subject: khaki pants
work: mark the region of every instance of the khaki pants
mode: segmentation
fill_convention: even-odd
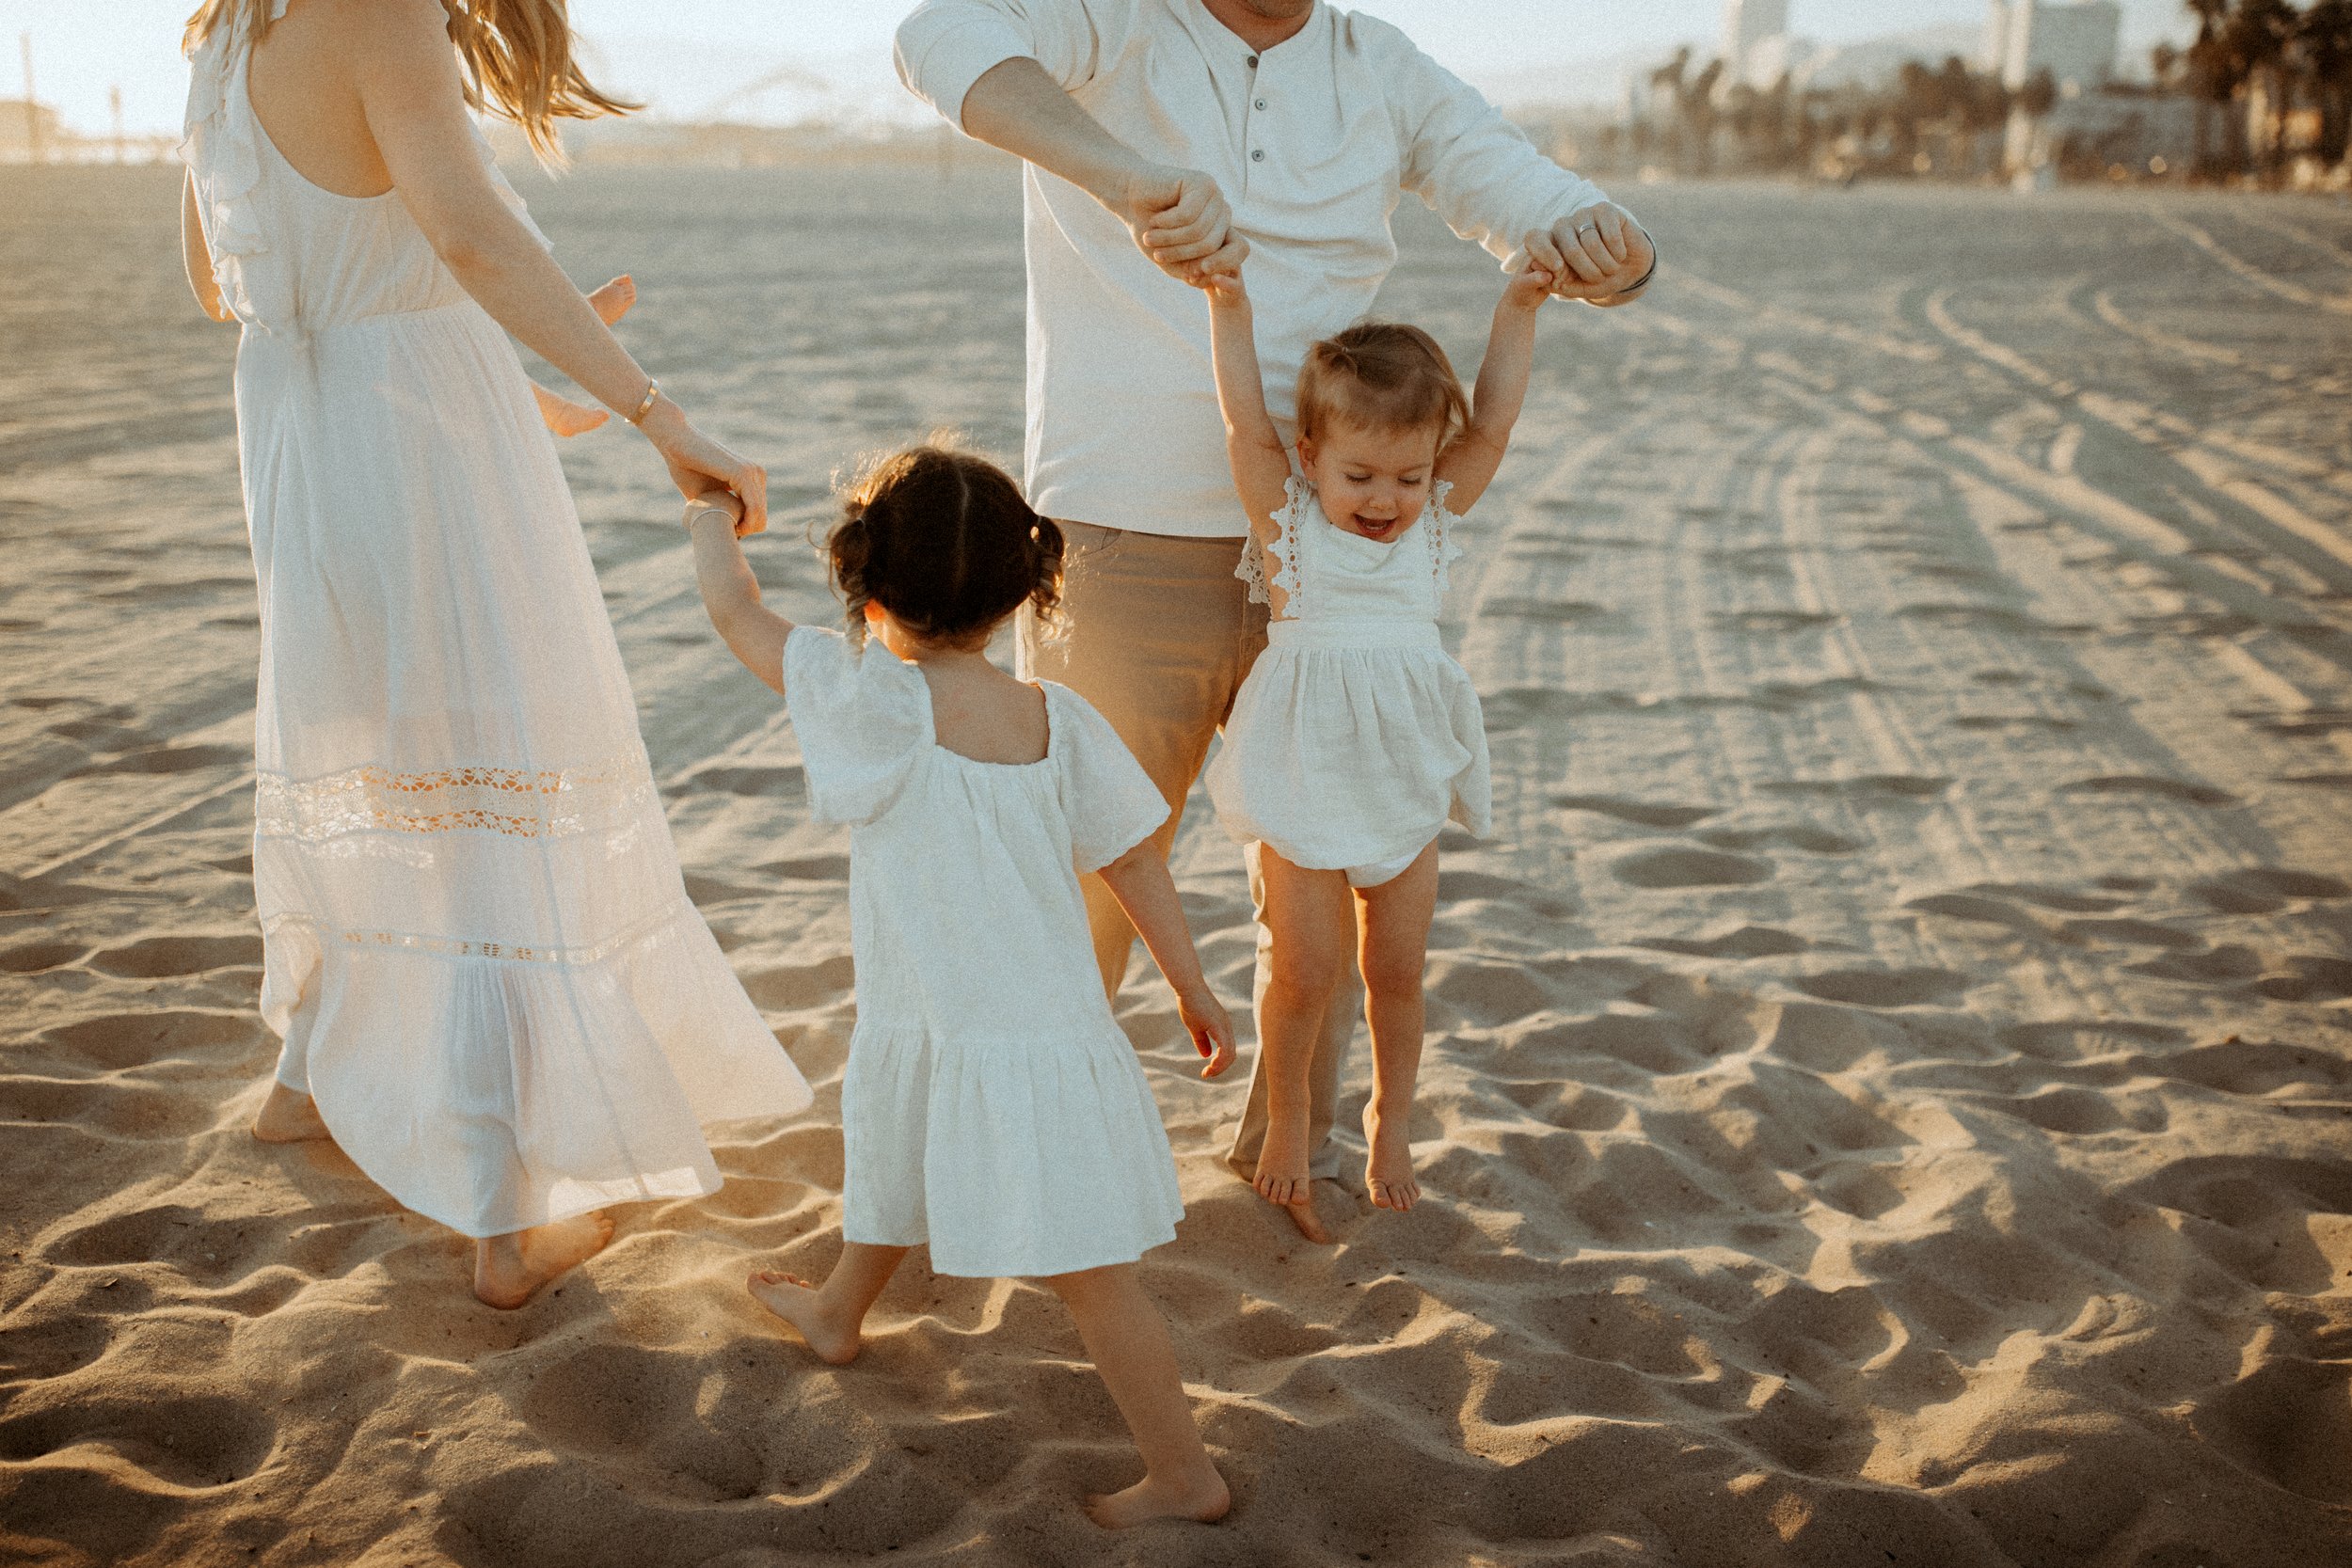
[[[1064,521],[1067,548],[1060,636],[1045,641],[1029,616],[1023,619],[1020,657],[1025,675],[1059,681],[1092,702],[1118,732],[1169,803],[1170,816],[1151,841],[1166,856],[1186,797],[1254,659],[1265,643],[1266,608],[1248,602],[1246,586],[1233,576],[1243,541],[1161,536]],[[1343,1064],[1362,1005],[1360,981],[1350,965],[1318,1032],[1310,1075],[1310,1167],[1316,1177],[1337,1175],[1340,1152],[1330,1144]],[[1083,878],[1089,918],[1106,990],[1116,994],[1130,959],[1135,930],[1098,877]],[[1267,1087],[1261,1050],[1228,1162],[1245,1179],[1253,1173],[1265,1129]],[[1263,999],[1272,942],[1263,921],[1263,897],[1254,852],[1248,855],[1253,908],[1259,916],[1253,1007]]]

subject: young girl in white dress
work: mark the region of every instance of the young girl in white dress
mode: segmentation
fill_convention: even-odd
[[[1364,323],[1311,348],[1298,382],[1296,465],[1267,410],[1246,285],[1239,270],[1209,275],[1216,377],[1233,476],[1253,531],[1240,573],[1272,610],[1268,642],[1239,691],[1207,782],[1221,821],[1232,837],[1256,847],[1271,951],[1258,1019],[1269,1119],[1252,1185],[1266,1199],[1300,1211],[1310,1204],[1309,1066],[1318,1024],[1353,949],[1360,962],[1375,1054],[1375,1086],[1364,1114],[1368,1191],[1375,1206],[1406,1211],[1417,1199],[1407,1132],[1423,1033],[1422,971],[1438,881],[1437,836],[1449,819],[1482,836],[1490,825],[1488,757],[1478,700],[1468,675],[1443,650],[1436,624],[1451,562],[1462,552],[1451,533],[1498,469],[1530,380],[1535,321],[1551,276],[1533,268],[1512,278],[1498,307],[1473,404],[1435,340],[1411,325]]]
[[[834,1365],[856,1357],[865,1316],[910,1248],[928,1243],[933,1271],[961,1276],[1041,1276],[1067,1304],[1146,1461],[1143,1481],[1089,1507],[1103,1525],[1222,1515],[1229,1495],[1200,1442],[1165,1324],[1139,1285],[1136,1261],[1172,1236],[1182,1210],[1170,1151],[1150,1087],[1109,1008],[1093,960],[1077,874],[1096,871],[1117,895],[1176,991],[1181,1016],[1214,1077],[1233,1059],[1232,1024],[1205,981],[1168,869],[1146,842],[1168,807],[1104,719],[1064,686],[1018,682],[984,657],[990,635],[1025,602],[1050,613],[1060,581],[1060,531],[1030,511],[1010,478],[978,457],[928,446],[882,461],[853,490],[827,547],[851,616],[851,634],[794,625],[766,610],[737,540],[733,498],[715,494],[689,505],[697,574],[712,622],[745,666],[784,695],[799,740],[813,815],[852,826],[850,895],[858,1013],[844,1081],[843,1255],[820,1288],[766,1270],[751,1275],[750,1291]]]

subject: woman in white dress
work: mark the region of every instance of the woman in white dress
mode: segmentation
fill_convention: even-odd
[[[614,640],[571,499],[509,331],[644,432],[683,490],[726,487],[764,524],[764,472],[701,435],[633,361],[555,263],[470,119],[469,104],[514,119],[544,150],[555,118],[617,111],[571,65],[562,0],[210,0],[193,19],[184,229],[192,287],[210,315],[243,324],[236,384],[241,461],[262,610],[254,877],[266,949],[262,1011],[285,1042],[255,1133],[271,1142],[328,1135],[403,1204],[475,1239],[475,1293],[508,1307],[605,1244],[615,1201],[698,1196],[720,1184],[700,1124],[800,1109],[810,1093],[743,992],[685,893]]]

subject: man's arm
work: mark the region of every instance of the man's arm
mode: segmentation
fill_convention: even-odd
[[[1115,49],[1135,19],[1133,0],[927,0],[900,24],[895,46],[901,81],[966,133],[1079,186],[1125,222],[1146,256],[1181,281],[1196,282],[1229,242],[1231,214],[1224,198],[1209,176],[1146,159],[1111,135],[1071,94],[1089,80],[1104,50]]]
[[[1554,274],[1554,294],[1603,305],[1628,303],[1648,282],[1657,256],[1646,232],[1596,186],[1543,155],[1482,96],[1387,28],[1390,57],[1379,60],[1407,147],[1402,184],[1421,197],[1457,232],[1509,262],[1523,261]]]

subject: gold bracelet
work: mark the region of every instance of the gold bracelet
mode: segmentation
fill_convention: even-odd
[[[657,378],[649,377],[648,386],[640,403],[634,412],[626,417],[632,425],[641,425],[644,419],[649,415],[661,393],[660,384]]]

